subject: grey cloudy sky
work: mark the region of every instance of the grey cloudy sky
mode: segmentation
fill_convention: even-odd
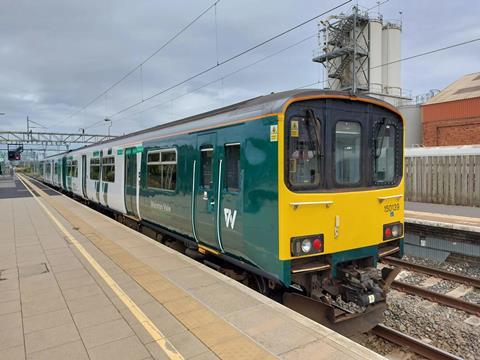
[[[71,115],[148,56],[177,31],[211,4],[213,0],[180,0],[175,2],[160,0],[106,0],[102,1],[86,0],[1,0],[0,8],[0,111],[7,114],[0,117],[0,130],[24,130],[26,116],[54,131],[75,131],[87,127],[87,132],[106,133],[106,126],[101,120],[136,102],[172,85],[281,31],[340,3],[336,0],[317,1],[309,0],[221,0],[217,7],[218,53],[216,44],[214,11],[210,11],[175,41],[106,95],[76,116]],[[130,111],[113,117],[112,133],[120,134],[190,115],[258,95],[302,86],[322,79],[322,66],[311,61],[313,51],[317,50],[317,23],[313,22],[297,30],[182,86],[146,102]],[[380,7],[385,19],[398,19],[400,10],[403,14],[402,57],[480,37],[480,2],[476,0],[455,1],[413,0],[391,0]],[[480,71],[480,41],[469,45],[402,63],[402,86],[416,95],[435,88],[440,89],[464,74]],[[303,42],[275,56],[190,94],[193,90],[302,40]],[[370,0],[359,1],[359,6],[372,7],[377,2]],[[347,11],[353,3],[342,8]]]

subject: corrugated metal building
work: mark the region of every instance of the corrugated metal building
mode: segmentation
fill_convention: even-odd
[[[421,111],[420,104],[410,104],[406,105],[402,105],[396,106],[406,121],[406,123],[405,130],[406,128],[405,145],[408,148],[417,147],[423,145],[423,131],[421,119]]]
[[[459,145],[480,144],[480,72],[466,75],[453,83],[422,105],[423,142],[424,146],[440,146]]]

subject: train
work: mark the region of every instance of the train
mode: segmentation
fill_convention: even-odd
[[[404,119],[392,105],[371,97],[327,90],[292,90],[258,97],[208,112],[167,123],[46,158],[41,162],[40,177],[42,181],[107,212],[126,225],[150,231],[160,241],[176,247],[188,255],[208,264],[265,294],[275,294],[287,306],[342,333],[371,328],[380,321],[385,308],[388,288],[397,273],[391,268],[376,269],[383,256],[402,257],[404,232]]]

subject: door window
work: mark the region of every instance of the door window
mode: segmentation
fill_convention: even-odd
[[[335,134],[335,170],[336,182],[341,185],[352,185],[357,184],[360,180],[361,152],[361,126],[358,122],[339,121],[336,123]]]
[[[66,170],[68,178],[69,177],[78,177],[78,161],[76,160],[67,160],[67,170]]]
[[[226,168],[225,177],[225,187],[227,191],[232,192],[238,192],[240,189],[240,144],[226,144],[225,147]]]
[[[201,148],[201,186],[206,189],[211,189],[213,180],[213,147],[210,146]]]

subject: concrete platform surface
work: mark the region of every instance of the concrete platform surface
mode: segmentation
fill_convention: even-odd
[[[274,359],[378,359],[382,357],[263,296],[235,281],[121,224],[65,196],[43,191],[41,185],[22,176],[18,176],[32,192],[12,179],[0,197],[0,359],[129,359]]]
[[[480,232],[480,208],[461,206],[434,204],[411,202],[405,202],[405,222],[442,227],[465,231]]]

